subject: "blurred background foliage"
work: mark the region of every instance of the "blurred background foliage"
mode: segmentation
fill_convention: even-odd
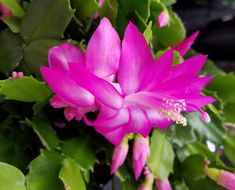
[[[205,89],[204,94],[215,96],[218,102],[205,108],[210,115],[212,120],[209,124],[203,122],[197,113],[187,114],[189,125],[185,127],[173,125],[164,133],[159,130],[154,130],[151,136],[151,155],[148,161],[148,165],[155,175],[165,180],[168,176],[175,190],[196,190],[200,188],[204,190],[219,190],[223,189],[205,175],[205,159],[209,160],[213,167],[220,168],[235,172],[235,89],[234,58],[235,31],[234,24],[234,1],[230,0],[219,1],[179,0],[176,4],[176,0],[105,0],[104,5],[99,8],[97,0],[22,0],[18,2],[14,0],[0,0],[7,7],[12,11],[13,16],[0,20],[0,85],[0,189],[5,190],[15,189],[19,190],[66,189],[76,190],[95,189],[112,189],[135,190],[140,182],[134,182],[130,161],[131,155],[115,175],[110,176],[110,163],[113,146],[91,128],[86,127],[83,122],[71,121],[66,121],[61,110],[53,109],[49,104],[52,93],[42,80],[39,68],[48,64],[47,59],[48,50],[52,47],[66,41],[75,45],[85,51],[87,43],[102,17],[108,17],[122,38],[125,28],[130,20],[143,32],[156,57],[169,47],[178,44],[189,34],[196,30],[201,29],[201,34],[195,45],[195,50],[191,50],[185,57],[192,56],[201,52],[209,55],[216,63],[208,59],[201,75],[209,74],[214,76],[213,82]],[[168,26],[160,29],[156,23],[156,19],[162,10],[168,10],[170,17],[170,22]],[[7,79],[13,70],[25,72],[26,77],[15,80]],[[179,63],[183,59],[175,52],[175,64]],[[93,17],[98,12],[99,18]]]

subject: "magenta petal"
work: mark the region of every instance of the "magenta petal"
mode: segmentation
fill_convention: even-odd
[[[56,95],[55,95],[51,98],[50,102],[51,106],[53,106],[55,108],[61,108],[66,107],[69,105],[66,103],[60,98]]]
[[[180,76],[190,77],[190,78],[198,76],[201,70],[204,65],[205,61],[207,58],[207,56],[203,55],[199,55],[188,59],[182,63],[177,65],[171,69],[170,73],[169,78],[174,78]]]
[[[208,104],[214,103],[217,100],[214,98],[209,96],[205,96],[200,94],[191,94],[188,99],[186,99],[187,108],[186,112],[198,111],[198,108],[200,108]]]
[[[46,67],[41,67],[41,72],[43,76],[43,77],[51,89],[61,98],[67,103],[71,105],[78,106],[89,106],[94,104],[94,96],[87,91],[76,84],[76,83],[68,72],[64,70]]]
[[[125,133],[123,129],[123,127],[121,127],[109,133],[102,133],[103,136],[113,144],[115,145],[119,145],[120,144],[122,140],[125,135]]]
[[[117,129],[118,128],[122,125],[125,125],[129,120],[129,112],[127,108],[123,108],[123,109],[118,110],[117,114],[109,118],[103,118],[98,116],[98,118],[93,122],[93,126],[95,126],[96,130],[100,132],[101,133],[105,133],[110,132]]]
[[[136,92],[139,88],[141,82],[143,78],[143,74],[145,73],[152,63],[153,62],[153,58],[149,47],[143,35],[138,30],[135,25],[130,22],[128,25],[124,35],[124,38],[122,44],[122,51],[119,70],[118,76],[118,80],[122,88],[124,94],[127,95],[131,93]]]
[[[100,23],[100,24],[92,36],[88,44],[86,54],[86,66],[88,70],[92,72],[96,75],[103,78],[111,75],[117,72],[119,64],[120,54],[121,50],[121,46],[119,37],[117,33],[107,18],[103,18]]]
[[[199,92],[204,89],[205,85],[209,83],[213,78],[214,77],[208,76],[192,79],[188,78],[187,79],[186,81],[184,76],[181,77],[173,78],[169,80],[158,85],[154,90],[158,91],[159,92],[164,92],[168,94],[168,95],[172,95],[178,97],[184,98],[188,98],[190,93],[195,93]],[[174,86],[174,88],[171,87]]]
[[[76,108],[72,107],[68,106],[70,107],[66,107],[64,110],[64,114],[67,120],[67,121],[71,121],[76,115],[77,113]]]
[[[182,57],[186,54],[191,47],[194,42],[199,34],[199,31],[197,31],[191,35],[186,39],[179,44],[173,47],[173,49],[179,52]]]
[[[160,83],[162,79],[166,78],[166,76],[167,76],[171,66],[172,66],[174,57],[173,51],[174,50],[170,49],[158,58],[158,60],[154,61],[154,63],[150,65],[149,69],[148,67],[148,72],[146,72],[143,78],[140,89],[151,89],[153,88]]]
[[[74,63],[70,63],[70,69],[73,77],[77,83],[79,85],[84,88],[90,92],[100,101],[109,107],[118,109],[122,107],[123,103],[123,99],[120,93],[108,82],[107,81],[96,76],[79,64]]]
[[[129,106],[128,108],[130,112],[130,120],[129,122],[124,129],[127,133],[138,133],[145,137],[147,137],[149,134],[151,130],[151,125],[148,119],[147,114],[143,110],[136,106]]]
[[[68,43],[64,43],[59,46],[54,47],[49,50],[49,53],[48,57],[49,61],[49,65],[52,67],[64,69],[68,70],[69,69],[68,64],[68,62],[74,62],[85,65],[85,55],[81,50],[74,46]]]

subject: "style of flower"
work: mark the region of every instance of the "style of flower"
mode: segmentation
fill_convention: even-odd
[[[204,86],[212,80],[211,76],[198,77],[201,70],[207,57],[203,55],[196,56],[187,60],[180,64],[173,66],[173,50],[171,49],[166,52],[158,59],[154,60],[151,52],[143,35],[138,30],[135,25],[130,22],[127,27],[124,36],[121,53],[120,62],[118,73],[118,83],[112,84],[94,74],[80,64],[70,63],[70,72],[77,84],[85,89],[95,96],[96,100],[100,103],[100,111],[96,121],[90,122],[85,116],[85,120],[88,125],[93,125],[95,129],[107,138],[111,142],[115,145],[118,145],[126,134],[133,133],[141,134],[143,137],[147,137],[154,126],[165,130],[172,122],[186,126],[188,121],[181,112],[192,112],[199,111],[206,122],[209,122],[210,118],[206,112],[202,110],[202,107],[215,101],[215,99],[209,96],[205,96],[200,93]]]
[[[169,15],[167,11],[162,11],[157,18],[156,23],[157,21],[157,23],[160,28],[164,27],[168,25],[170,19]]]
[[[96,110],[97,106],[93,95],[85,89],[81,87],[74,81],[72,76],[71,76],[69,64],[72,63],[80,66],[87,70],[96,76],[101,78],[107,81],[111,82],[115,79],[115,75],[118,69],[120,54],[120,40],[118,35],[112,26],[108,19],[104,18],[92,36],[89,42],[85,53],[76,47],[68,43],[63,43],[62,45],[51,48],[49,52],[49,67],[42,67],[41,70],[42,75],[46,82],[56,95],[51,100],[51,105],[56,108],[64,108],[64,114],[68,121],[76,117],[76,119],[81,120],[85,113]],[[84,78],[83,80],[88,80]]]
[[[4,19],[8,17],[12,16],[12,11],[1,3],[0,4],[0,20]]]

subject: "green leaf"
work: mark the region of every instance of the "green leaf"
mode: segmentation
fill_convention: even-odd
[[[179,126],[173,125],[172,125],[168,128],[167,133],[172,142],[180,147],[182,147],[186,144],[193,142],[196,138],[196,137],[192,128],[188,126],[186,127]]]
[[[119,0],[119,5],[123,10],[126,16],[127,14],[127,16],[131,13],[137,12],[145,21],[149,18],[150,14],[150,0]]]
[[[174,189],[177,190],[190,190],[186,185],[184,182],[176,182],[174,185]]]
[[[12,142],[6,137],[1,134],[0,135],[0,145],[1,143],[0,150],[0,162],[8,162],[8,163],[12,160],[12,156],[14,153],[14,146]]]
[[[19,35],[16,35],[7,29],[5,30],[3,30],[0,34],[0,71],[6,75],[7,76],[8,76],[10,72],[18,66],[23,57],[23,51],[22,44],[23,42]]]
[[[51,96],[51,92],[48,88],[44,82],[41,82],[32,77],[23,77],[23,78],[7,80],[4,80],[0,81],[0,93],[4,95],[5,95],[5,99],[21,101],[26,102],[38,102],[43,100],[49,96]]]
[[[25,123],[33,128],[34,132],[37,134],[43,145],[43,146],[49,150],[53,150],[55,148],[59,145],[59,140],[57,136],[55,131],[53,129],[49,123],[46,118],[42,118],[36,117],[31,121],[27,119],[26,119]]]
[[[174,152],[171,145],[164,134],[159,131],[160,130],[155,129],[153,132],[150,142],[151,142],[150,147],[150,155],[147,161],[147,163],[154,175],[163,180],[168,178],[169,173],[173,171]]]
[[[18,18],[12,17],[7,17],[3,19],[3,21],[9,28],[13,33],[19,33],[20,31],[20,20]]]
[[[229,74],[223,74],[217,75],[214,79],[207,87],[209,89],[215,91],[217,91],[219,97],[222,98],[225,103],[230,102],[235,102],[235,91],[232,89],[235,89],[235,75],[231,73]]]
[[[170,6],[174,4],[175,2],[176,4],[176,0],[161,0],[161,2],[167,6]]]
[[[37,74],[37,76],[41,76],[40,69],[41,66],[45,66],[48,65],[48,53],[50,48],[59,44],[60,42],[57,40],[48,39],[45,39],[41,40],[35,40],[25,47],[24,53],[26,64],[25,66],[33,73]]]
[[[84,169],[93,171],[93,167],[96,161],[97,161],[94,150],[92,149],[91,144],[91,139],[87,137],[76,137],[78,138],[71,139],[67,141],[64,142],[61,147],[63,152],[67,155],[72,158]]]
[[[223,166],[224,166],[223,162],[219,159],[218,155],[215,154],[211,152],[210,151],[207,146],[206,146],[199,141],[196,141],[196,142],[189,144],[186,145],[183,149],[183,151],[186,157],[190,155],[199,154],[203,156],[211,161],[215,161],[218,165]]]
[[[235,110],[235,102],[231,103],[226,103],[224,106],[224,115],[227,122],[231,123],[235,123],[235,116],[234,118]]]
[[[86,186],[82,176],[81,173],[79,165],[72,159],[70,158],[68,158],[64,160],[62,164],[63,165],[60,171],[59,176],[59,177],[63,182],[66,190],[86,190]]]
[[[25,183],[25,177],[21,171],[13,166],[2,162],[0,162],[0,189],[5,190],[26,190]]]
[[[203,139],[207,139],[217,144],[221,144],[223,140],[223,139],[227,134],[227,130],[223,125],[223,121],[220,119],[215,115],[211,113],[210,115],[211,119],[211,122],[209,123],[204,122],[201,118],[201,117],[199,113],[189,113],[191,114],[187,114],[188,125],[192,127],[201,137]]]
[[[98,9],[99,16],[102,18],[102,17],[106,17],[111,21],[114,26],[116,25],[117,9],[118,11],[118,4],[117,0],[105,0],[103,5],[102,7]]]
[[[71,0],[71,4],[74,9],[76,9],[76,10],[75,14],[77,18],[84,20],[88,19],[93,18],[94,14],[98,11],[97,2],[96,0]]]
[[[201,155],[197,154],[193,155],[192,155],[186,158],[182,164],[182,171],[183,175],[187,178],[189,177],[195,180],[196,180],[207,177],[206,176],[205,173],[205,157]]]
[[[26,179],[27,183],[27,188],[30,190],[41,190],[45,189],[52,190],[64,190],[63,184],[62,183],[58,177],[59,172],[61,168],[61,163],[63,159],[63,157],[57,153],[56,152],[42,151],[40,155],[32,161],[29,165],[29,172]]]
[[[201,155],[197,154],[193,155],[192,155],[186,158],[182,164],[181,170],[180,172],[182,175],[186,184],[189,188],[191,190],[196,190],[200,189],[207,190],[225,190],[224,188],[216,184],[217,183],[213,181],[207,177],[206,178],[205,165],[205,157]]]
[[[61,1],[55,0],[34,0],[27,9],[26,14],[23,20],[22,21],[21,30],[21,34],[24,39],[28,43],[34,40],[39,39],[47,38],[58,39],[62,37],[65,30],[73,17],[74,11],[71,9],[69,0],[59,0]]]
[[[160,28],[156,25],[154,25],[153,29],[153,33],[155,37],[156,43],[159,45],[156,45],[162,49],[164,49],[170,46],[177,44],[182,41],[185,37],[186,36],[186,32],[181,20],[175,13],[172,13],[170,17],[170,23],[166,26],[162,28]]]
[[[150,21],[148,25],[143,34],[148,44],[150,44],[150,42],[152,38],[152,21]]]
[[[233,165],[235,166],[235,136],[228,136],[230,137],[226,137],[224,140],[224,151],[226,155]]]

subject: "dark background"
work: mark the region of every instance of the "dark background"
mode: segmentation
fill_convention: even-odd
[[[188,35],[192,33],[197,30],[201,30],[199,37],[196,41],[194,47],[196,50],[205,54],[208,54],[211,59],[215,61],[217,65],[227,72],[235,71],[235,0],[178,0],[174,6],[174,10],[178,13],[186,27],[187,33]]]

